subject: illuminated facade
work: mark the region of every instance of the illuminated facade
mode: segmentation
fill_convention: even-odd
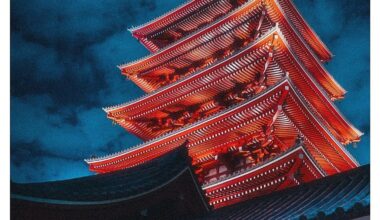
[[[130,30],[132,34],[152,53],[136,61],[118,66],[122,73],[147,93],[143,97],[120,105],[104,108],[110,119],[146,142],[111,155],[86,159],[91,171],[105,173],[135,167],[162,156],[185,143],[195,172],[210,206],[218,208],[348,170],[358,167],[358,163],[345,148],[347,144],[359,141],[362,134],[343,117],[332,101],[344,98],[345,91],[322,65],[332,58],[332,54],[300,15],[291,0],[193,0],[148,23]]]

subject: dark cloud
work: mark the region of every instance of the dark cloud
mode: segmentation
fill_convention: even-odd
[[[117,68],[116,65],[147,55],[148,51],[131,36],[127,28],[150,20],[175,7],[178,1],[164,1],[157,6],[158,1],[149,0],[137,1],[106,0],[96,1],[79,0],[71,1],[13,0],[11,4],[11,134],[12,165],[11,166],[12,180],[25,182],[62,179],[91,174],[82,160],[92,155],[102,155],[121,150],[139,143],[139,139],[127,133],[120,126],[112,126],[100,107],[114,105],[140,96],[144,93],[132,83],[126,81]]]
[[[139,143],[139,139],[129,134],[119,126],[112,126],[100,107],[118,104],[140,96],[144,93],[134,84],[125,80],[115,65],[137,59],[148,54],[147,50],[130,35],[126,28],[151,20],[185,1],[177,0],[142,0],[138,1],[118,0],[101,0],[97,1],[79,0],[60,1],[28,0],[12,0],[11,5],[11,172],[13,181],[30,182],[71,178],[91,174],[83,160],[91,155],[102,155],[121,150]],[[369,3],[365,1],[336,0],[332,1],[294,1],[302,13],[336,56],[327,67],[332,74],[349,92],[346,99],[338,104],[343,113],[360,129],[367,134],[357,148],[349,148],[362,163],[367,163],[369,159]]]
[[[33,0],[31,1],[24,1],[12,2],[12,31],[22,32],[24,37],[31,41],[37,42],[42,45],[52,46],[64,51],[73,49],[84,48],[91,44],[105,40],[110,35],[123,29],[126,29],[129,24],[136,23],[138,18],[141,18],[141,12],[155,9],[155,1],[127,1],[109,0],[91,1],[83,0],[55,1]]]
[[[364,133],[361,141],[354,147],[348,147],[349,151],[363,164],[369,163],[370,139],[370,57],[369,49],[370,47],[370,1],[340,0],[319,0],[307,1],[295,0],[296,4],[303,15],[308,22],[323,40],[334,55],[333,59],[326,67],[334,77],[348,92],[345,99],[336,103],[338,107],[345,117]]]

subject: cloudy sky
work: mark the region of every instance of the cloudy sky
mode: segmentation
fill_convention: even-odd
[[[49,0],[11,0],[11,179],[17,182],[36,182],[72,178],[91,174],[83,160],[91,155],[101,155],[111,153],[137,144],[141,141],[107,119],[101,108],[130,100],[143,95],[142,91],[121,75],[116,65],[147,55],[148,51],[131,36],[127,29],[150,20],[177,6],[184,1],[174,0],[95,0]],[[348,92],[345,99],[336,103],[343,114],[366,135],[356,147],[349,145],[349,151],[363,164],[369,163],[369,58],[369,1],[355,0],[294,0],[303,15],[335,55],[333,60],[326,67],[336,79]]]

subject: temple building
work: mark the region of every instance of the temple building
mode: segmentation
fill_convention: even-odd
[[[218,208],[358,167],[358,163],[345,148],[347,144],[359,141],[361,134],[337,109],[333,101],[344,97],[345,91],[322,65],[333,57],[331,53],[299,13],[290,0],[219,0],[199,0],[188,2],[174,10],[141,26],[129,30],[151,53],[147,57],[118,66],[123,74],[147,93],[143,97],[115,106],[104,108],[109,118],[146,142],[110,155],[86,159],[91,171],[98,173],[106,173],[138,166],[167,153],[186,142],[194,171],[210,206]]]
[[[283,190],[218,209],[213,209],[207,204],[207,200],[194,174],[185,145],[182,145],[168,153],[139,166],[133,168],[97,175],[68,180],[25,184],[11,183],[11,219],[18,220],[45,220],[76,219],[80,220],[107,219],[247,219],[324,219],[319,216],[327,216],[335,220],[352,219],[369,215],[370,191],[370,169],[368,165]],[[264,189],[269,187],[263,184]],[[245,186],[239,184],[239,188]]]
[[[362,134],[340,112],[334,104],[335,100],[343,99],[346,92],[323,65],[332,58],[332,54],[300,14],[291,0],[192,0],[165,14],[143,25],[129,29],[133,36],[152,53],[136,61],[119,65],[122,74],[148,94],[139,98],[119,105],[104,108],[108,118],[143,140],[143,143],[109,155],[84,159],[90,170],[99,175],[65,182],[45,183],[52,191],[43,193],[41,185],[11,184],[15,207],[42,208],[34,203],[47,203],[49,207],[44,215],[59,217],[55,204],[62,204],[76,218],[80,210],[106,209],[110,203],[110,209],[119,211],[126,205],[129,212],[118,217],[163,217],[158,209],[165,209],[164,205],[176,207],[177,213],[168,213],[171,217],[196,216],[202,218],[227,216],[231,218],[280,219],[298,218],[302,213],[307,217],[316,217],[318,209],[332,214],[337,207],[352,208],[355,201],[369,205],[369,175],[368,168],[361,168],[346,148],[351,143],[360,141]],[[91,214],[83,214],[82,219],[98,217],[105,213],[91,210]],[[277,202],[286,200],[287,207],[279,208]],[[368,178],[360,179],[356,173],[361,173]],[[340,181],[346,181],[346,185],[336,183]]]

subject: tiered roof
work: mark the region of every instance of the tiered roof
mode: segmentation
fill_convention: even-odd
[[[163,47],[188,35],[189,34],[226,14],[237,7],[245,1],[241,0],[190,0],[169,12],[143,25],[129,29],[134,37],[136,37],[145,46],[151,51],[156,51]]]
[[[298,133],[299,134],[305,136],[305,143],[307,149],[327,174],[331,174],[356,167],[357,163],[329,131],[310,110],[305,102],[295,88],[296,88],[287,77],[282,80],[261,93],[247,100],[226,109],[214,115],[183,127],[179,129],[119,153],[103,157],[85,160],[89,163],[91,170],[98,172],[107,172],[125,168],[135,166],[163,154],[171,149],[175,148],[180,141],[188,140],[190,156],[195,160],[199,159],[204,161],[205,158],[212,158],[215,151],[209,150],[223,144],[228,140],[232,140],[242,138],[240,131],[244,134],[260,131],[263,125],[269,125],[274,123],[275,130],[274,133],[288,146],[292,146]]]
[[[46,190],[60,194],[73,193],[54,183],[34,184],[21,190],[12,183],[11,192],[11,219],[18,219],[102,219],[111,218],[116,219],[129,218],[183,218],[196,216],[200,219],[297,219],[304,215],[307,219],[316,218],[319,212],[323,212],[327,216],[334,216],[338,219],[356,219],[363,216],[370,216],[370,165],[365,165],[352,170],[279,191],[263,196],[257,197],[241,203],[206,212],[200,196],[195,192],[191,193],[184,191],[183,198],[174,193],[171,197],[172,204],[164,200],[165,204],[160,206],[163,202],[162,197],[167,194],[159,194],[162,196],[149,197],[142,206],[137,205],[136,202],[127,204],[114,203],[93,205],[71,205],[42,203],[14,197],[15,194],[29,196],[36,190],[40,191],[38,198],[45,194],[41,190]],[[92,177],[68,180],[66,185],[72,184],[79,194],[85,194],[83,190],[97,183]],[[117,173],[108,175],[96,175],[103,181],[108,180],[109,184],[100,192],[95,188],[97,197],[103,195],[114,195],[116,185],[113,177]],[[169,186],[171,190],[175,189],[179,190],[195,188],[191,181],[185,182],[180,183],[189,185],[178,187]],[[118,188],[123,191],[132,189],[124,186],[125,182],[118,182],[125,187]],[[146,206],[154,201],[159,204],[155,206]],[[79,182],[85,182],[89,183],[81,188]],[[193,209],[198,205],[200,209]],[[346,213],[339,212],[343,209]],[[178,160],[179,165],[182,160]]]
[[[349,123],[339,112],[332,101],[343,98],[345,91],[321,64],[331,58],[331,53],[307,24],[289,0],[201,0],[189,2],[145,25],[131,30],[133,35],[154,53],[139,60],[118,66],[124,74],[149,94],[130,102],[104,109],[108,117],[146,142],[118,153],[86,160],[93,172],[104,173],[135,167],[166,154],[186,141],[196,176],[201,183],[211,206],[218,208],[275,191],[354,168],[359,165],[342,145],[358,141],[362,133]]]
[[[247,35],[254,35],[255,28],[259,27],[258,32],[264,34],[269,28],[277,23],[293,50],[332,99],[338,99],[344,97],[345,91],[333,78],[322,65],[319,58],[315,55],[315,51],[311,50],[312,45],[320,49],[324,47],[316,43],[318,40],[313,31],[305,26],[297,23],[300,19],[294,19],[298,16],[290,16],[284,12],[283,5],[289,6],[287,9],[291,8],[291,4],[284,1],[280,4],[276,1],[264,1],[252,0],[242,5],[220,19],[204,27],[193,32],[185,38],[181,39],[142,59],[126,64],[118,66],[122,71],[126,75],[145,91],[150,92],[167,83],[167,75],[176,72],[178,75],[180,71],[183,76],[194,71],[194,68],[203,65],[208,65],[213,59],[217,55],[213,55],[222,44],[225,49],[234,44],[243,45],[241,41],[245,41]],[[259,26],[260,17],[264,12],[264,19]],[[302,28],[300,33],[295,26]],[[292,20],[298,24],[293,24]],[[169,80],[172,82],[175,78]],[[235,43],[231,42],[235,39]]]
[[[287,42],[279,27],[274,27],[259,39],[240,50],[237,53],[183,78],[167,86],[161,88],[143,97],[124,104],[113,107],[105,108],[109,118],[113,119],[129,131],[146,140],[163,134],[172,129],[164,129],[154,132],[146,126],[150,122],[149,118],[166,117],[172,112],[179,112],[184,114],[189,107],[206,102],[219,93],[225,91],[231,90],[235,87],[250,81],[258,71],[263,71],[266,64],[267,85],[272,85],[280,79],[287,73],[301,92],[304,98],[310,104],[311,108],[338,140],[345,144],[358,141],[362,134],[342,116],[323,90],[298,58]],[[273,57],[269,59],[269,53]]]
[[[12,184],[12,199],[55,204],[76,205],[99,205],[123,202],[135,203],[144,206],[150,195],[161,198],[160,193],[183,200],[183,194],[178,192],[187,188],[179,185],[191,182],[190,190],[198,193],[204,206],[202,210],[207,208],[197,185],[199,180],[210,205],[215,208],[219,208],[290,187],[298,185],[326,176],[355,168],[359,165],[343,145],[358,141],[362,134],[342,116],[332,101],[344,97],[345,91],[321,64],[331,59],[331,53],[302,17],[290,0],[194,0],[186,3],[174,10],[144,25],[131,29],[132,34],[153,53],[139,60],[118,66],[124,74],[149,94],[130,102],[104,109],[108,117],[145,141],[141,144],[111,155],[86,159],[91,171],[104,174],[70,181],[36,184]],[[150,208],[158,204],[151,203]]]
[[[183,34],[176,38],[171,38],[172,41],[162,45],[158,45],[153,42],[165,33],[169,35],[177,36],[180,34],[174,30],[183,28],[188,34],[200,29],[207,20],[209,24],[214,20],[218,20],[222,15],[242,6],[244,3],[261,2],[258,0],[224,0],[220,1],[214,0],[191,0],[167,13],[147,23],[130,29],[133,35],[152,51],[155,51],[187,35]],[[329,50],[303,18],[298,11],[291,0],[263,0],[264,4],[273,3],[281,7],[283,13],[286,13],[292,23],[302,35],[314,51],[322,61],[327,61],[331,59],[332,55]]]
[[[218,181],[206,184],[202,187],[209,199],[209,204],[215,208],[219,208],[255,197],[261,196],[267,194],[286,188],[302,184],[325,176],[324,171],[314,162],[312,158],[302,146],[295,146],[277,157],[258,165],[225,177],[218,180]],[[296,173],[300,175],[293,175]]]
[[[203,219],[295,219],[301,219],[300,216],[304,216],[308,219],[313,219],[317,218],[318,213],[322,211],[326,215],[332,215],[338,208],[342,208],[347,212],[359,203],[365,206],[369,206],[370,200],[370,166],[366,165],[361,167],[342,173],[333,176],[327,177],[295,187],[277,192],[237,204],[219,209],[207,215]],[[365,215],[358,210],[354,210],[356,215],[346,216],[347,219],[355,219]],[[344,219],[344,217],[337,215],[335,219]],[[369,216],[369,209],[365,214]]]

